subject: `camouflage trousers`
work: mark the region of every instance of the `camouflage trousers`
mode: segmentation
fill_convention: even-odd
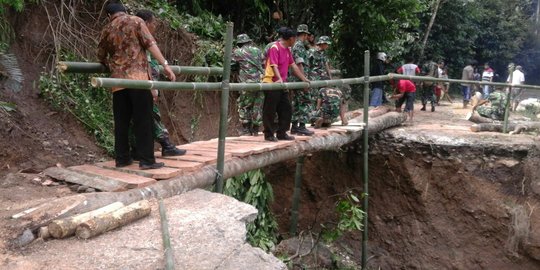
[[[314,108],[312,96],[309,90],[297,90],[294,94],[292,101],[292,107],[293,111],[292,118],[292,122],[304,123],[309,123],[313,116]]]
[[[262,107],[264,99],[262,91],[246,91],[241,93],[237,100],[238,111],[240,120],[242,124],[252,124],[255,126],[262,126]]]
[[[484,117],[490,118],[494,120],[500,120],[500,121],[504,120],[504,109],[495,108],[488,106],[480,106],[475,110],[479,113],[478,114]]]
[[[160,140],[166,137],[168,137],[169,133],[162,122],[160,112],[158,107],[156,103],[153,106],[153,112],[154,132],[154,139],[156,140]]]

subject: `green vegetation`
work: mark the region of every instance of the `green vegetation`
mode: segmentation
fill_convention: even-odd
[[[361,231],[363,227],[362,221],[364,217],[365,212],[361,210],[360,199],[351,191],[349,191],[336,203],[335,208],[339,219],[337,224],[334,226],[323,226],[322,237],[325,241],[330,242],[334,241],[341,237],[344,233],[354,231]]]
[[[251,171],[227,180],[224,189],[224,194],[231,196],[239,200],[252,205],[258,210],[258,215],[254,222],[247,225],[248,235],[248,241],[253,245],[267,251],[271,250],[277,241],[277,231],[278,225],[274,217],[269,208],[269,204],[273,201],[273,190],[270,184],[264,178],[264,174],[261,169]]]
[[[90,85],[90,76],[83,74],[50,74],[44,73],[40,76],[39,83],[40,95],[56,109],[68,112],[85,125],[89,132],[95,136],[97,143],[112,155],[114,148],[113,120],[112,109],[112,95],[110,89],[100,88],[95,88]],[[78,59],[72,55],[66,55],[62,58],[68,60],[73,60]]]

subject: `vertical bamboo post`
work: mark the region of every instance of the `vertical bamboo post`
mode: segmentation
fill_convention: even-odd
[[[513,75],[515,68],[514,64],[509,67],[509,82],[508,82],[510,85],[508,89],[507,98],[505,106],[505,110],[503,128],[503,133],[507,133],[508,131],[508,121],[510,108],[511,100],[512,87],[513,79]]]
[[[302,174],[304,161],[305,157],[301,156],[297,158],[296,170],[295,175],[295,183],[293,195],[293,201],[291,213],[290,235],[292,236],[296,235],[297,229],[298,217],[298,213],[300,198],[301,190]]]
[[[368,164],[368,135],[369,137],[368,130],[369,104],[369,86],[370,64],[370,53],[367,49],[364,54],[364,88],[363,99],[364,113],[363,111],[364,121],[365,125],[363,131],[363,194],[363,207],[364,214],[363,225],[362,248],[362,269],[366,269],[367,262],[368,242],[368,181]]]
[[[165,257],[165,269],[168,270],[174,270],[175,266],[174,258],[174,254],[171,245],[170,235],[169,232],[168,221],[164,204],[162,199],[159,199],[159,210],[161,223],[162,235]]]
[[[224,179],[223,180],[224,164],[225,140],[227,132],[228,110],[230,83],[229,81],[231,66],[233,31],[234,24],[231,22],[227,22],[227,30],[225,40],[225,46],[223,68],[223,78],[221,87],[222,91],[221,96],[221,100],[219,134],[217,160],[216,190],[219,193],[223,193]]]

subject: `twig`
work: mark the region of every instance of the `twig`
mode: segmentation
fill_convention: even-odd
[[[159,199],[159,210],[161,222],[162,236],[164,249],[165,251],[165,269],[169,270],[173,270],[175,265],[174,260],[174,255],[171,246],[170,236],[168,226],[168,221],[167,219],[165,207],[162,199]]]

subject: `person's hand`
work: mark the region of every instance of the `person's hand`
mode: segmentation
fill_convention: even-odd
[[[278,83],[283,83],[283,82],[282,78],[280,78],[275,82]]]
[[[176,81],[176,77],[174,73],[170,67],[169,65],[165,65],[164,67],[163,65],[164,71],[164,72],[166,76],[169,80],[173,82]]]
[[[342,126],[347,126],[348,124],[348,120],[347,119],[343,119],[342,124]]]
[[[156,89],[151,89],[151,91],[154,103],[157,102],[158,94],[158,90]]]

